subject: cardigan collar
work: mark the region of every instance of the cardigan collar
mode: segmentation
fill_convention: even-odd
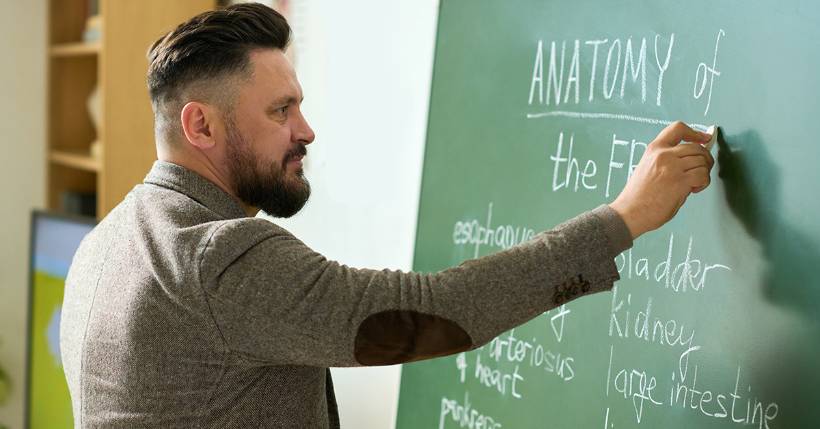
[[[152,168],[144,180],[145,184],[151,184],[174,190],[184,194],[227,219],[243,218],[248,216],[235,199],[212,182],[200,175],[182,166],[172,163],[158,160],[154,162]]]

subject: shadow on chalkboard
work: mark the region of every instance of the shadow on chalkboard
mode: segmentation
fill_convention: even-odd
[[[738,134],[724,136],[718,140],[718,174],[726,188],[725,196],[730,210],[740,221],[750,236],[760,243],[768,265],[764,281],[764,293],[767,299],[778,305],[782,305],[797,311],[815,322],[820,322],[820,291],[815,280],[818,275],[820,256],[820,247],[783,220],[780,213],[783,208],[780,185],[781,173],[768,154],[766,145],[757,132],[749,130]]]

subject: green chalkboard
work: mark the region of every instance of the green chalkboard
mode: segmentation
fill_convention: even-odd
[[[403,366],[397,424],[398,428],[820,428],[820,281],[815,269],[820,269],[820,142],[817,137],[820,107],[820,3],[812,1],[631,1],[441,0],[414,266],[415,270],[431,272],[509,247],[584,211],[615,199],[648,142],[670,121],[679,119],[698,127],[718,122],[726,140],[712,151],[718,160],[709,189],[691,197],[676,218],[664,227],[640,238],[632,249],[615,259],[622,275],[613,292],[593,295],[554,309],[472,352]]]

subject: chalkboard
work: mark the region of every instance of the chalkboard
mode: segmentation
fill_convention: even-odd
[[[820,114],[820,3],[809,1],[631,1],[441,0],[414,265],[415,271],[432,272],[507,248],[584,211],[615,199],[648,143],[668,122],[679,119],[700,128],[718,122],[725,139],[713,152],[718,160],[709,189],[691,197],[676,218],[664,227],[639,239],[633,248],[616,258],[621,277],[613,291],[586,297],[550,311],[473,352],[403,366],[397,422],[398,428],[820,428],[820,283],[816,269],[820,268],[820,141],[816,138]]]

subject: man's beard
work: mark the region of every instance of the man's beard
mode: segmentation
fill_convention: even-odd
[[[287,165],[294,157],[306,155],[306,147],[301,144],[295,144],[286,154],[280,165],[276,163],[264,164],[255,161],[248,142],[241,134],[232,118],[227,118],[226,122],[227,140],[227,159],[230,178],[233,184],[236,195],[241,201],[248,205],[259,208],[271,216],[287,218],[293,216],[306,204],[311,192],[310,185],[301,168],[296,173],[295,177],[287,177]]]

